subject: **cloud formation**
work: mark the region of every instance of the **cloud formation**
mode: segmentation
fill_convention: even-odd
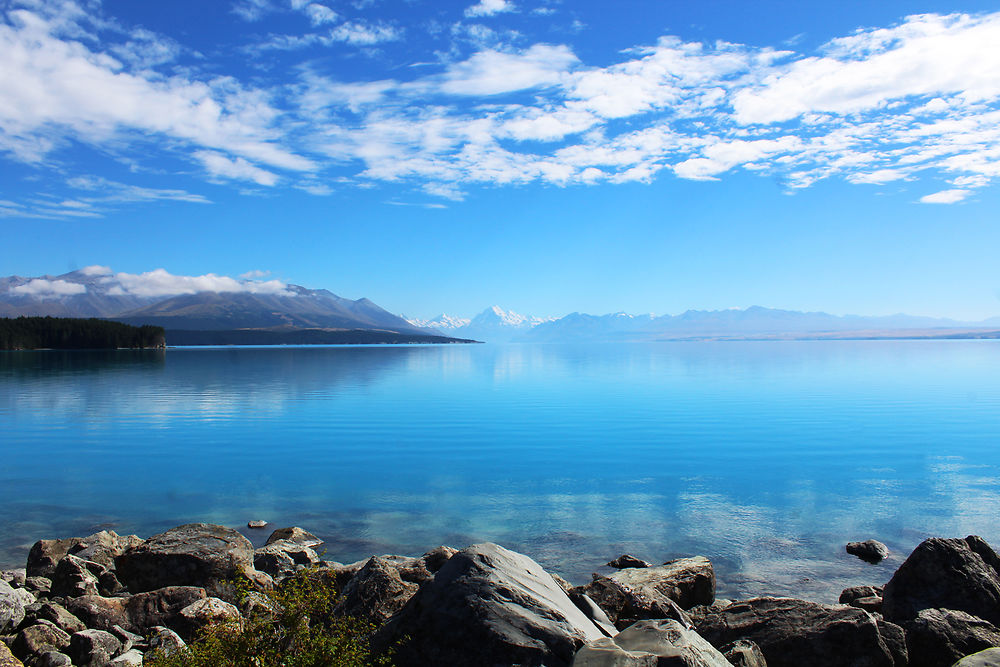
[[[162,268],[140,274],[116,273],[101,280],[108,288],[108,293],[114,295],[130,295],[142,297],[150,297],[173,296],[206,292],[267,294],[287,296],[293,294],[287,288],[287,284],[277,280],[264,281],[240,280],[211,273],[199,276],[189,276],[173,275]]]
[[[303,33],[265,36],[253,49],[283,49],[296,61],[274,76],[264,67],[254,78],[195,64],[167,72],[162,66],[180,57],[185,48],[170,38],[144,30],[123,28],[101,17],[94,6],[65,1],[57,12],[34,2],[6,12],[0,30],[0,152],[17,161],[42,166],[76,141],[129,156],[156,146],[215,184],[250,182],[265,189],[285,185],[324,195],[342,184],[405,183],[422,192],[457,200],[470,186],[522,184],[591,185],[670,178],[713,180],[742,169],[774,178],[790,191],[833,177],[864,187],[924,188],[916,197],[922,203],[957,203],[1000,175],[1000,14],[913,15],[892,26],[860,30],[832,40],[812,54],[729,43],[702,44],[666,35],[651,45],[630,46],[616,62],[597,67],[583,61],[571,44],[532,43],[514,31],[501,32],[461,19],[503,15],[516,9],[508,0],[485,0],[466,8],[451,29],[439,25],[433,35],[450,43],[413,67],[388,66],[378,78],[352,78],[323,68],[312,49],[374,49],[402,39],[400,27],[306,0],[238,0],[232,11],[249,22],[276,11],[299,17]],[[37,207],[11,199],[0,204],[0,216],[94,217],[103,202],[81,197]],[[206,197],[175,188],[153,189],[117,184],[118,201],[168,199],[205,203]],[[74,177],[70,186],[85,189],[85,177]],[[474,32],[491,37],[468,41]]]
[[[76,295],[86,293],[86,285],[60,280],[33,279],[28,282],[10,289],[11,293],[18,296],[28,296],[43,299]]]

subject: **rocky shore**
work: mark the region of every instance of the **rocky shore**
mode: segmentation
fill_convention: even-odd
[[[626,554],[607,564],[617,571],[575,587],[526,556],[487,542],[457,550],[443,545],[415,558],[386,554],[348,565],[322,559],[316,551],[322,541],[301,528],[278,529],[257,549],[235,529],[206,524],[186,524],[147,539],[104,531],[87,537],[43,540],[32,545],[25,569],[2,571],[0,594],[0,667],[139,666],[152,652],[175,653],[213,624],[240,620],[253,596],[238,595],[237,582],[261,592],[281,587],[284,580],[304,570],[329,582],[337,592],[336,614],[364,619],[377,628],[370,640],[376,653],[393,646],[393,662],[401,667],[428,666],[666,667],[883,667],[1000,667],[1000,556],[980,537],[924,540],[887,581],[846,589],[835,606],[779,596],[735,601],[715,599],[715,575],[709,558],[695,556],[654,565]],[[883,557],[878,543],[852,543],[850,550],[867,559]]]

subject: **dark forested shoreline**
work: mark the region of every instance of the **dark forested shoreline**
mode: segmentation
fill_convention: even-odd
[[[94,318],[85,319],[42,317],[19,317],[15,318],[0,318],[0,350],[52,349],[78,349],[165,348],[165,334],[162,326],[135,326]]]

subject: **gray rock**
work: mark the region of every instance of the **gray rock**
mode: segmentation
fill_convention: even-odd
[[[146,640],[140,635],[126,630],[118,625],[114,625],[110,631],[122,644],[122,651],[125,652],[130,650],[135,647],[140,647],[145,648],[147,645]]]
[[[261,529],[265,528],[268,524],[268,522],[263,520],[249,520],[247,526],[251,529]]]
[[[872,564],[876,564],[887,558],[890,552],[888,548],[882,543],[874,539],[870,539],[862,542],[851,542],[846,545],[846,552]]]
[[[27,577],[25,583],[24,590],[28,590],[38,595],[46,594],[50,592],[51,588],[51,579],[44,577]]]
[[[826,605],[788,598],[763,597],[734,603],[719,612],[706,616],[697,627],[698,632],[713,645],[722,646],[738,639],[748,639],[759,645],[770,667],[891,667],[906,664],[905,647],[900,644],[902,630],[888,623],[879,623],[877,619],[863,610],[841,605]]]
[[[299,527],[279,528],[272,532],[265,544],[271,544],[279,540],[286,540],[307,547],[314,547],[323,544],[323,540]]]
[[[659,567],[623,569],[606,577],[597,576],[590,583],[572,590],[588,595],[603,609],[620,630],[639,620],[676,617],[683,622],[674,609],[675,605],[685,609],[698,605],[710,605],[714,601],[715,579],[713,568],[709,560],[701,556],[670,561]]]
[[[724,609],[730,605],[733,601],[726,599],[716,599],[711,605],[697,605],[689,609],[685,612],[695,627],[707,616],[718,612]]]
[[[606,564],[606,565],[615,569],[636,568],[645,568],[652,567],[652,564],[629,554],[624,554]]]
[[[611,638],[603,638],[590,642],[578,651],[572,663],[575,667],[731,667],[731,663],[717,650],[694,631],[683,627],[674,620],[646,620],[638,622]]]
[[[253,569],[253,548],[250,542],[237,531],[222,526],[198,523],[180,526],[150,538],[140,545],[129,550],[115,559],[118,579],[134,594],[171,586],[195,586],[204,588],[212,595],[230,600],[236,595],[231,583],[238,578],[246,578],[258,585],[265,585],[271,579]]]
[[[201,599],[181,609],[177,621],[178,627],[182,630],[181,635],[189,637],[196,637],[199,632],[212,625],[240,620],[241,616],[239,611],[235,606],[217,598],[210,597]]]
[[[1000,630],[992,624],[984,620],[960,611],[940,609],[925,609],[920,612],[916,619],[901,622],[906,634],[906,643],[912,667],[948,667],[964,656],[988,648],[1000,646]]]
[[[90,629],[73,634],[70,641],[69,654],[73,661],[74,665],[79,665],[83,667],[105,667],[115,657],[120,653],[122,646],[121,642],[112,634],[103,630]]]
[[[1000,667],[1000,648],[990,648],[965,657],[955,663],[954,667]]]
[[[872,597],[856,598],[849,603],[850,606],[865,610],[871,613],[881,613],[882,603],[882,598],[873,596]]]
[[[254,567],[276,579],[290,576],[295,573],[297,566],[315,566],[322,562],[316,552],[311,548],[289,540],[274,540],[263,547],[255,549],[253,559]]]
[[[6,581],[13,588],[20,588],[24,587],[27,577],[25,568],[20,568],[14,569],[0,571],[0,580]]]
[[[207,597],[206,589],[190,586],[173,586],[134,595],[128,598],[124,607],[128,622],[120,625],[125,629],[143,634],[150,628],[161,626],[171,627],[185,636],[190,627],[188,620],[181,615],[182,610]]]
[[[376,633],[374,643],[379,650],[395,644],[394,662],[401,667],[420,665],[509,665],[561,667],[570,664],[576,651],[583,643],[600,638],[604,635],[571,601],[554,580],[532,559],[494,544],[472,545],[452,556],[433,578],[422,586],[401,611]]]
[[[175,632],[166,627],[161,626],[152,628],[149,640],[149,651],[152,655],[158,653],[164,656],[169,656],[185,648],[186,644],[182,638]]]
[[[608,637],[614,637],[619,631],[601,607],[585,594],[571,590],[567,594],[571,600],[584,614],[589,619]]]
[[[720,651],[733,667],[767,667],[766,659],[760,648],[752,641],[745,639],[741,639],[724,646],[720,648]]]
[[[71,658],[67,655],[63,653],[55,651],[48,651],[43,653],[37,658],[35,663],[36,667],[70,667],[72,664]]]
[[[88,561],[95,562],[110,570],[115,568],[115,558],[129,549],[136,547],[143,543],[143,539],[135,535],[120,536],[113,531],[101,531],[87,537],[77,540],[75,544],[70,547],[68,553]]]
[[[71,634],[87,628],[82,621],[60,605],[51,601],[43,601],[28,605],[25,609],[25,624],[32,624],[41,620],[49,621],[62,630]]]
[[[70,634],[48,624],[37,624],[22,629],[16,637],[11,647],[13,653],[23,661],[48,651],[64,651],[70,644]]]
[[[131,649],[124,652],[109,663],[109,667],[141,667],[143,664],[143,654],[139,651],[135,649]]]
[[[401,609],[417,591],[419,585],[401,580],[399,567],[383,557],[376,556],[371,558],[345,586],[335,610],[336,614],[362,618],[377,626],[381,626],[394,614]]]
[[[131,627],[125,608],[127,600],[123,598],[106,598],[94,595],[70,599],[66,601],[65,607],[68,612],[79,619],[89,628],[99,629],[109,631],[116,625]]]
[[[83,538],[66,538],[68,539],[38,540],[31,548],[28,555],[26,570],[26,576],[31,577],[39,576],[51,579],[59,561],[69,553],[70,548],[79,543]]]
[[[843,604],[849,604],[854,600],[861,598],[872,597],[881,597],[883,592],[883,588],[879,586],[874,586],[866,585],[864,586],[856,586],[844,589],[839,596],[839,602]]]
[[[0,580],[0,634],[5,634],[12,631],[20,624],[24,617],[25,611],[25,600],[17,591],[22,589],[15,590],[5,581]]]
[[[97,563],[68,554],[59,561],[52,576],[51,595],[55,597],[79,597],[85,595],[99,595],[99,576],[106,572],[106,568]]]
[[[882,613],[886,619],[895,622],[915,619],[922,609],[950,609],[963,611],[1000,626],[1000,559],[982,539],[974,535],[963,539],[930,538],[921,543],[902,564],[886,585],[883,594]]]

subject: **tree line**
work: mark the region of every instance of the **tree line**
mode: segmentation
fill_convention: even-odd
[[[161,348],[165,346],[165,333],[162,327],[149,325],[135,326],[94,318],[85,319],[44,317],[19,317],[15,318],[0,318],[0,349],[10,350],[47,348],[52,349],[107,349],[130,348]]]

